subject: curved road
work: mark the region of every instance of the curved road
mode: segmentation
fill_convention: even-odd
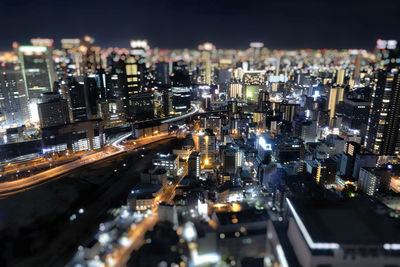
[[[8,196],[20,192],[25,191],[45,183],[56,180],[60,175],[68,172],[80,167],[123,153],[139,147],[171,137],[170,135],[166,134],[137,139],[133,145],[121,145],[119,144],[131,134],[125,135],[112,143],[112,147],[108,147],[102,151],[91,154],[77,160],[45,171],[26,178],[0,184],[0,198]]]

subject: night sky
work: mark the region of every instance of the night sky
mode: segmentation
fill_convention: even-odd
[[[247,48],[250,41],[263,41],[267,47],[276,48],[361,48],[372,49],[377,38],[392,39],[400,39],[400,1],[371,0],[308,0],[304,1],[284,0],[271,1],[267,0],[144,0],[140,1],[114,0],[64,0],[0,0],[0,14],[2,22],[0,44],[0,50],[11,50],[12,41],[27,43],[31,37],[54,38],[59,47],[59,39],[65,37],[81,37],[87,33],[96,39],[96,44],[106,47],[111,46],[128,47],[130,39],[146,38],[152,47],[173,48],[195,48],[199,43],[210,41],[220,48]]]

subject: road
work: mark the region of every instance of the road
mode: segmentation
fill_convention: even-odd
[[[172,185],[165,184],[158,192],[155,198],[153,207],[151,215],[150,215],[144,219],[134,227],[131,227],[128,232],[129,246],[120,246],[115,249],[111,255],[110,253],[106,259],[106,266],[111,267],[121,267],[125,266],[129,259],[133,251],[139,249],[143,244],[146,232],[150,230],[157,224],[158,220],[158,204],[162,202],[169,202],[174,198],[175,192],[176,187],[187,174],[187,169],[185,169]]]
[[[198,113],[199,111],[199,106],[196,104],[191,104],[192,108],[188,113],[175,117],[167,119],[162,121],[162,123],[169,123],[178,121],[194,115]]]
[[[74,161],[62,165],[28,177],[14,181],[6,182],[0,184],[0,198],[31,189],[37,186],[54,180],[62,174],[66,173],[82,166],[106,159],[142,146],[168,138],[172,137],[167,134],[160,134],[160,135],[142,138],[136,140],[125,145],[120,144],[126,137],[124,136],[113,142],[111,146],[107,147],[102,151],[91,154]]]

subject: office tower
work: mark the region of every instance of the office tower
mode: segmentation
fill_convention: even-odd
[[[201,161],[202,165],[206,168],[208,168],[214,165],[216,160],[216,137],[214,133],[209,129],[205,129],[205,131],[199,134],[199,150],[201,153]]]
[[[149,120],[154,118],[154,94],[151,92],[145,92],[141,93],[136,93],[131,95],[130,97],[128,109],[128,117],[130,121],[134,121]]]
[[[290,103],[286,100],[281,101],[283,102],[275,102],[274,105],[273,110],[275,114],[279,116],[280,119],[285,121],[288,122],[293,122],[293,121],[295,117],[298,113],[300,106],[300,104],[292,103]]]
[[[259,92],[258,105],[258,111],[261,111],[266,112],[267,109],[269,105],[269,93],[266,91],[261,91]]]
[[[0,111],[1,109],[0,118],[0,123],[2,127],[6,126],[19,125],[24,125],[29,119],[29,115],[27,97],[21,71],[19,64],[12,62],[5,62],[0,65]]]
[[[360,171],[361,168],[366,167],[372,168],[376,167],[377,159],[378,159],[378,155],[372,154],[356,154],[354,162],[354,167],[353,172],[352,174],[353,178],[358,179]]]
[[[306,163],[306,169],[308,173],[312,174],[316,182],[316,183],[321,184],[319,183],[326,185],[330,184],[334,184],[336,180],[337,164],[333,159],[329,158],[321,160],[311,160],[313,161],[307,160]]]
[[[94,119],[97,117],[98,113],[97,107],[98,101],[102,99],[102,96],[101,91],[104,91],[104,86],[103,86],[99,75],[92,74],[88,74],[84,79],[84,85],[85,103],[87,110],[88,118],[90,119]]]
[[[265,71],[248,71],[243,74],[244,96],[246,100],[253,102],[257,102],[259,94],[259,91],[264,90],[266,90]]]
[[[61,95],[57,92],[47,92],[49,93],[44,93],[42,99],[42,103],[38,103],[38,107],[40,122],[40,127],[42,128],[56,126],[69,124],[70,120],[67,100],[61,99]]]
[[[229,147],[224,151],[223,156],[223,168],[224,174],[228,174],[233,175],[237,173],[239,169],[242,165],[242,155],[238,148],[233,147]]]
[[[330,124],[332,124],[332,119],[335,117],[336,105],[340,103],[339,102],[343,101],[344,89],[343,87],[339,86],[335,87],[330,88],[328,98],[328,105],[327,107],[329,111]]]
[[[345,73],[345,69],[338,69],[336,73],[336,82],[337,86],[340,86],[344,84]]]
[[[379,177],[380,176],[375,175],[373,170],[375,169],[373,168],[369,168],[365,167],[360,169],[359,178],[357,184],[359,190],[371,196],[373,196],[378,190],[380,182]]]
[[[317,137],[317,125],[316,121],[313,121],[309,120],[307,121],[296,121],[295,124],[295,132],[297,136],[298,137],[302,139],[305,143],[311,142],[315,142],[315,141]]]
[[[190,155],[188,161],[188,171],[189,173],[197,178],[201,177],[200,176],[201,167],[200,162],[200,153],[196,151],[192,151]]]
[[[238,112],[238,104],[236,99],[231,99],[233,100],[229,100],[228,103],[228,110],[229,114],[234,114]]]
[[[358,51],[357,55],[356,56],[355,63],[355,67],[354,72],[353,79],[359,79],[360,77],[361,60],[362,58],[361,51]]]
[[[190,88],[186,87],[172,87],[172,106],[175,113],[181,113],[185,112],[190,109],[191,105],[191,92]]]
[[[126,118],[122,100],[116,99],[105,99],[107,100],[103,100],[99,101],[98,105],[99,117],[103,120],[104,128],[108,128],[122,125],[126,123]]]
[[[178,61],[173,63],[172,68],[172,72],[170,77],[171,81],[171,85],[175,87],[190,87],[192,83],[191,80],[188,63],[187,63],[183,61]]]
[[[157,153],[153,158],[152,160],[153,166],[161,168],[167,170],[172,175],[177,175],[179,157],[178,156],[173,154],[169,154]]]
[[[88,118],[88,113],[86,104],[85,85],[83,79],[80,77],[74,77],[69,80],[67,86],[66,85],[67,91],[67,100],[69,104],[71,118],[72,122],[77,122],[86,121]]]
[[[231,80],[229,91],[229,98],[241,99],[243,96],[243,86],[241,82],[234,80],[232,82]]]
[[[30,119],[34,122],[38,121],[37,105],[41,100],[41,94],[52,91],[54,74],[53,74],[51,54],[49,48],[45,46],[18,46],[18,54],[21,64],[22,73],[25,84],[26,94],[28,97],[29,105]]]
[[[397,68],[390,71],[379,71],[377,81],[374,91],[367,132],[368,130],[367,138],[365,142],[366,148],[373,153],[383,156],[391,156],[398,154],[400,138],[399,140],[398,135],[400,124],[400,74]]]
[[[158,86],[159,85],[167,86],[171,84],[170,75],[170,67],[169,69],[170,64],[167,62],[157,62],[155,65],[155,82]]]
[[[365,136],[366,127],[367,127],[370,110],[371,102],[366,101],[362,99],[352,99],[344,98],[343,101],[338,109],[339,113],[343,114],[342,126],[346,129],[360,130]]]
[[[212,50],[215,50],[215,46],[211,43],[206,42],[206,43],[203,44],[198,46],[199,50],[203,51],[202,52],[202,60],[205,66],[205,76],[204,83],[208,85],[211,85],[212,81],[211,59],[211,54]]]
[[[339,167],[339,172],[347,178],[350,178],[352,175],[352,171],[353,173],[355,159],[357,154],[359,154],[361,149],[361,145],[360,144],[353,141],[347,141],[345,145],[345,149],[341,155]]]

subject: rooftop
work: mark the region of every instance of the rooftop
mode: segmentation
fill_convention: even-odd
[[[354,199],[336,200],[322,200],[288,199],[288,204],[289,208],[304,236],[309,235],[313,243],[333,243],[343,245],[357,244],[370,245],[399,244],[400,224],[381,214],[372,208],[374,203],[367,198],[352,198]]]

